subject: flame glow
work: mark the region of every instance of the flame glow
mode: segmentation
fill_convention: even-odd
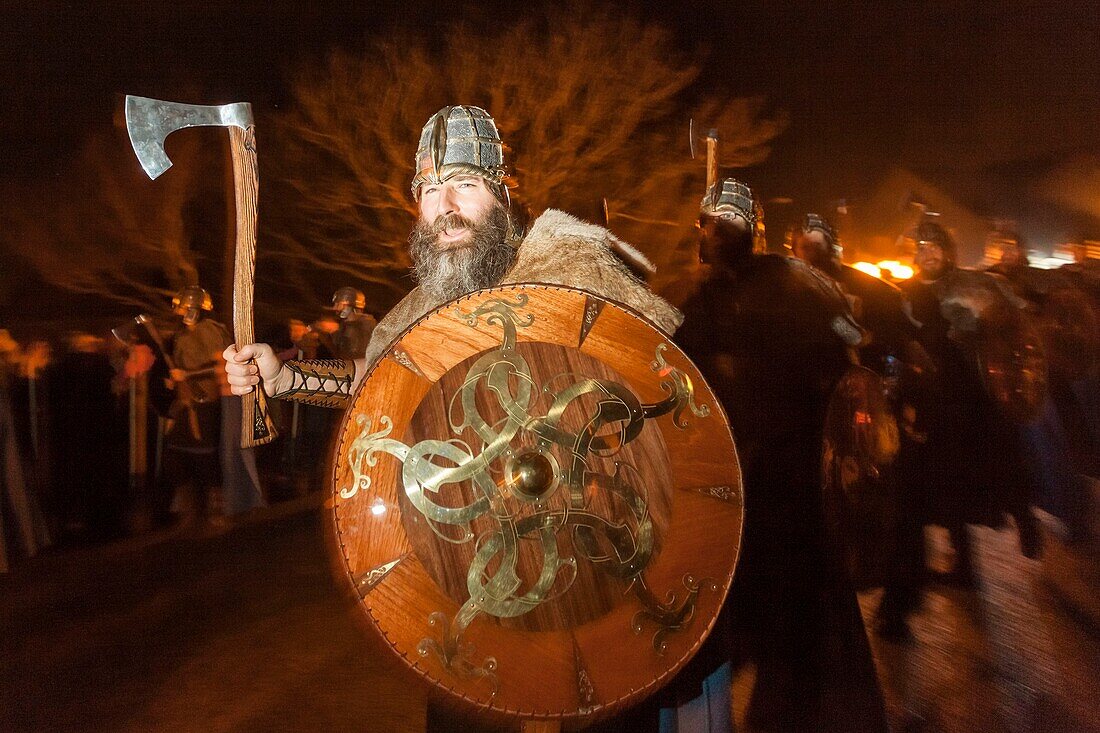
[[[853,263],[852,267],[874,277],[887,280],[905,280],[911,278],[914,274],[913,268],[896,260],[883,260],[876,264],[864,261]]]
[[[898,280],[905,280],[910,278],[914,275],[914,271],[912,267],[903,264],[895,260],[884,260],[877,263],[878,267],[882,270],[888,271],[893,279]]]
[[[877,278],[881,278],[881,269],[872,263],[860,261],[852,264],[852,267],[865,273]]]

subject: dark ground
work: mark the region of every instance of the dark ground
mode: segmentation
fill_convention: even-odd
[[[326,557],[319,509],[298,507],[211,538],[187,530],[109,546],[38,557],[21,565],[10,577],[0,579],[3,695],[0,729],[11,731],[79,730],[84,731],[422,731],[423,702],[382,663],[388,661],[371,647],[333,581]]]
[[[99,547],[54,552],[20,563],[9,576],[0,576],[0,729],[7,731],[423,731],[423,694],[394,672],[388,659],[371,645],[330,576],[318,502],[297,502],[216,536],[181,529]],[[972,591],[933,585],[914,627],[916,642],[904,646],[872,640],[892,719],[897,731],[1100,731],[1100,631],[1095,618],[1097,567],[1095,546],[1071,553],[1054,543],[1042,562],[1024,559],[1016,550],[1014,530],[973,529],[980,585]],[[735,680],[735,711],[740,722],[751,670]],[[942,532],[929,533],[935,563],[945,563],[947,550]],[[876,599],[871,593],[861,599],[868,614]]]

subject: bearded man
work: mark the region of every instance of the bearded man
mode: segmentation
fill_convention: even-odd
[[[411,189],[420,214],[408,241],[417,286],[379,322],[361,359],[281,362],[267,344],[253,344],[225,349],[228,376],[235,394],[245,395],[261,382],[269,396],[343,408],[370,366],[416,320],[451,300],[477,290],[507,284],[534,282],[580,288],[634,308],[665,333],[672,334],[682,321],[682,315],[633,276],[621,257],[652,272],[653,266],[644,256],[603,228],[579,220],[564,212],[548,209],[527,228],[523,209],[511,200],[506,184],[503,148],[494,120],[481,108],[470,106],[443,107],[422,129]]]
[[[739,567],[717,628],[686,672],[723,659],[715,650],[724,624],[727,644],[725,659],[756,662],[757,674],[746,712],[751,729],[793,731],[886,731],[885,712],[856,598],[833,541],[828,537],[823,506],[821,462],[823,424],[831,393],[851,362],[850,352],[864,337],[834,281],[799,260],[765,253],[763,215],[749,186],[732,178],[716,182],[702,201],[699,221],[701,260],[710,267],[707,277],[684,305],[685,320],[678,334],[679,345],[696,363],[728,414],[742,463],[745,498],[745,528]]]
[[[1006,512],[1016,519],[1022,551],[1032,558],[1040,552],[1040,537],[1036,520],[1029,510],[1030,479],[1018,430],[987,389],[977,364],[978,343],[982,337],[1006,339],[1019,313],[993,276],[957,267],[956,242],[943,227],[932,221],[923,221],[904,236],[915,244],[916,276],[901,286],[912,304],[914,317],[921,325],[917,336],[936,367],[926,375],[916,403],[917,429],[927,436],[907,477],[913,484],[908,490],[924,498],[928,506],[926,521],[947,527],[957,550],[954,579],[965,585],[974,583],[966,523],[1000,526]]]
[[[666,334],[674,333],[683,316],[633,275],[624,260],[636,268],[652,271],[654,267],[645,257],[604,228],[584,222],[558,210],[546,210],[528,227],[523,209],[512,201],[506,185],[502,145],[494,120],[481,108],[469,106],[444,107],[424,125],[415,159],[416,166],[411,188],[420,214],[408,242],[418,285],[379,322],[362,357],[354,360],[281,361],[267,344],[252,344],[225,349],[226,369],[235,394],[245,395],[261,383],[269,396],[343,408],[370,367],[401,334],[421,317],[449,301],[478,290],[506,284],[537,283],[562,285],[581,289],[628,306],[645,317]],[[456,721],[429,707],[429,729],[454,730]],[[648,719],[656,730],[657,714],[652,709]],[[463,721],[463,729],[470,730],[472,724]]]

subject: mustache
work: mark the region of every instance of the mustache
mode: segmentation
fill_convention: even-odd
[[[424,226],[425,233],[436,235],[441,233],[445,230],[452,230],[461,228],[470,229],[475,228],[475,224],[467,218],[457,213],[439,215],[433,222]]]

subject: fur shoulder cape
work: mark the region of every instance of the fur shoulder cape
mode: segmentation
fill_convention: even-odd
[[[652,270],[652,264],[639,252],[602,227],[582,221],[564,212],[549,209],[537,218],[520,244],[515,263],[499,284],[541,283],[567,286],[586,290],[596,295],[625,305],[640,313],[666,334],[674,334],[684,316],[634,276],[619,257],[624,257],[640,268]],[[368,364],[372,364],[394,339],[418,319],[443,304],[417,286],[377,324],[365,354]]]

